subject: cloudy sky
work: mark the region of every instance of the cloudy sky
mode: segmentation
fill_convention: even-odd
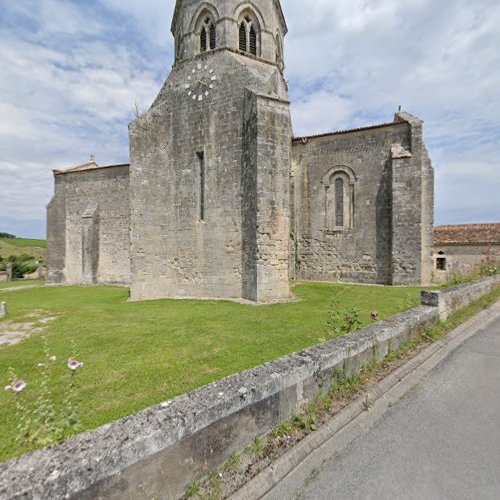
[[[281,0],[289,28],[285,50],[295,135],[305,135],[391,121],[397,105],[425,120],[425,135],[436,171],[436,224],[489,221],[500,221],[500,2],[493,0]],[[143,112],[153,101],[173,62],[173,44],[169,29],[175,0],[0,0],[0,230],[27,237],[45,237],[45,206],[52,196],[52,169],[81,164],[93,153],[100,164],[128,162],[127,124],[133,117],[135,105]]]

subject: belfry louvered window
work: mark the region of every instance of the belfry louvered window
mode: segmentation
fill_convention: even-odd
[[[258,56],[258,35],[259,33],[257,23],[250,15],[246,15],[240,22],[239,27],[239,50],[245,52],[249,52],[253,55]]]
[[[216,48],[216,29],[214,24],[213,23],[210,27],[210,49],[213,50]]]
[[[250,31],[250,51],[253,55],[257,55],[257,36],[255,30],[253,26],[251,26]]]
[[[246,25],[242,22],[239,29],[239,48],[242,52],[247,50],[247,44],[246,39],[247,41],[246,29]]]
[[[215,25],[210,17],[206,17],[201,28],[200,37],[200,51],[205,53],[208,49],[213,50],[216,48],[216,29]]]
[[[201,51],[204,52],[207,50],[207,35],[205,30],[203,27],[200,37],[200,43]]]

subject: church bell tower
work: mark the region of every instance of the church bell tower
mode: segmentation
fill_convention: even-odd
[[[132,279],[131,298],[135,300],[175,297],[245,299],[256,302],[270,302],[289,298],[289,178],[292,132],[284,69],[283,42],[287,29],[279,0],[255,0],[243,3],[237,0],[177,0],[171,31],[175,40],[175,62],[168,78],[149,111],[130,124],[131,254]]]

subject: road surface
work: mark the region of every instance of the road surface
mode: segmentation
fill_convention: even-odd
[[[355,440],[338,454],[332,449],[332,457],[314,471],[304,484],[295,491],[294,498],[309,499],[378,499],[426,499],[500,499],[500,317],[493,321],[464,343],[446,359],[434,368],[424,380],[395,404],[374,426],[371,431]]]

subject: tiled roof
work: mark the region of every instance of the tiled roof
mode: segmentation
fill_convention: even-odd
[[[98,165],[96,162],[92,161],[82,165],[78,166],[65,170],[53,170],[54,175],[58,175],[71,173],[84,172],[88,171],[108,168],[121,167],[129,167],[129,164],[119,164],[103,166]]]
[[[471,224],[457,225],[439,226],[434,228],[434,239],[435,245],[460,245],[481,244],[485,245],[490,244],[500,244],[500,223],[482,223],[480,224]]]

